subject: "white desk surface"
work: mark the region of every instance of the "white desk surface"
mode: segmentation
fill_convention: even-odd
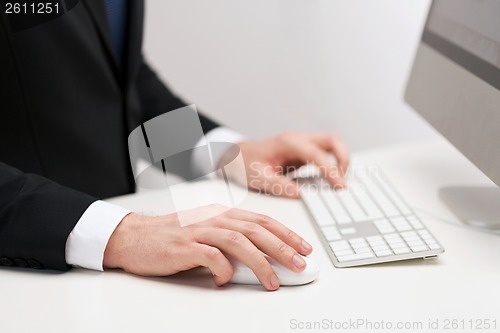
[[[496,320],[496,329],[480,330],[484,332],[500,332],[500,237],[465,229],[419,214],[447,251],[436,260],[415,260],[370,266],[340,269],[334,268],[314,231],[305,209],[300,201],[275,198],[251,193],[240,207],[261,212],[279,219],[307,239],[316,248],[312,255],[321,265],[321,274],[313,284],[297,287],[283,287],[275,292],[267,292],[258,286],[229,285],[221,288],[215,286],[206,271],[199,269],[164,278],[145,278],[129,275],[120,271],[96,272],[79,269],[64,273],[1,268],[0,273],[0,332],[280,332],[315,331],[298,329],[295,324],[326,320],[338,323],[360,320],[370,320],[373,325],[421,322],[423,329],[404,330],[408,332],[444,331],[445,320],[464,320],[467,326],[470,320]],[[437,188],[448,185],[493,184],[446,142],[438,140],[389,147],[355,154],[352,159],[357,163],[378,165],[411,205],[453,222],[458,222],[438,198]],[[110,201],[133,209],[162,212],[161,192],[149,192],[111,199]],[[439,319],[439,330],[429,330],[428,321]],[[197,191],[211,185],[209,181],[192,185]],[[452,329],[451,322],[449,332],[469,332],[473,330]],[[323,328],[316,331],[343,331]],[[357,331],[351,326],[350,332]]]

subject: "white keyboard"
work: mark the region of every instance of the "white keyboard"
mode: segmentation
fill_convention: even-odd
[[[316,228],[334,265],[338,267],[347,267],[418,258],[433,258],[444,252],[443,247],[436,239],[404,200],[381,174],[378,168],[374,167],[355,168],[350,174],[347,183],[349,188],[336,191],[329,186],[324,178],[319,177],[299,178],[302,199],[312,216]]]

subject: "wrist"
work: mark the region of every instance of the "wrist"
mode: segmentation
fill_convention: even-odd
[[[126,271],[128,267],[141,264],[136,262],[138,250],[138,245],[141,245],[146,237],[148,227],[154,228],[160,226],[179,226],[177,215],[173,214],[162,216],[147,216],[134,213],[130,213],[124,217],[115,229],[108,241],[104,254],[103,263],[103,268],[120,268]]]
[[[130,213],[124,217],[115,229],[108,241],[104,254],[103,261],[103,268],[122,268],[126,258],[128,257],[129,248],[131,243],[130,240],[131,236],[134,232],[133,229],[136,228],[137,221],[143,218],[141,215],[134,213]]]

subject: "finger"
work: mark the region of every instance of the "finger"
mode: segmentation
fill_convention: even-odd
[[[300,197],[299,187],[297,182],[293,180],[279,174],[273,174],[275,175],[270,175],[258,181],[257,184],[260,188],[255,188],[255,189],[264,191],[265,193],[270,194],[274,196],[291,198],[296,199]]]
[[[349,151],[347,146],[339,136],[333,133],[316,133],[312,135],[313,140],[318,144],[324,149],[331,152],[335,157],[342,173],[344,176],[347,171],[349,164]]]
[[[194,249],[195,253],[198,259],[196,263],[199,266],[207,267],[212,273],[214,277],[214,281],[217,286],[221,286],[227,283],[232,277],[234,273],[234,270],[228,259],[226,258],[218,248],[203,244],[197,243]]]
[[[270,256],[289,269],[293,271],[299,272],[305,269],[306,263],[297,252],[297,251],[268,230],[256,223],[249,222],[228,218],[220,219],[218,226],[222,228],[239,232],[249,239],[258,249]]]
[[[240,209],[232,209],[226,213],[226,216],[236,219],[255,223],[268,230],[277,237],[303,255],[309,255],[312,251],[312,246],[297,234],[278,221],[266,215]]]
[[[308,163],[312,162],[318,166],[321,173],[335,188],[345,188],[345,182],[338,169],[336,165],[330,161],[329,157],[326,151],[314,142],[307,141],[303,141],[295,145],[296,152],[299,158]]]
[[[279,281],[270,264],[265,258],[263,253],[256,248],[249,239],[239,232],[223,229],[205,227],[207,228],[194,228],[197,230],[196,241],[200,243],[216,247],[222,251],[236,258],[251,269],[264,287],[269,290],[275,290],[279,288]]]

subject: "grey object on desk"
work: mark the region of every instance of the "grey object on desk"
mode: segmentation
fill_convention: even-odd
[[[435,0],[432,4],[422,36],[406,91],[405,100],[426,120],[433,126],[496,184],[500,186],[500,15],[500,6],[494,1],[450,0]],[[490,194],[498,199],[498,191],[493,191],[488,188],[467,191],[449,188],[440,193],[441,197],[462,221],[487,228],[495,228],[500,219],[496,205],[488,205]],[[472,207],[470,202],[476,202],[476,206]],[[463,210],[464,205],[469,208]],[[485,199],[479,202],[478,198]]]
[[[451,209],[455,214],[461,218],[463,222],[471,225],[477,227],[493,229],[500,229],[500,188],[492,187],[445,187],[440,189],[439,194],[441,198]]]
[[[425,226],[421,220],[403,198],[381,173],[379,167],[359,166],[351,166],[348,178],[349,188],[335,191],[322,177],[300,178],[302,200],[310,213],[319,236],[333,264],[337,267],[350,267],[419,258],[431,259],[444,252],[444,248],[436,238]]]

